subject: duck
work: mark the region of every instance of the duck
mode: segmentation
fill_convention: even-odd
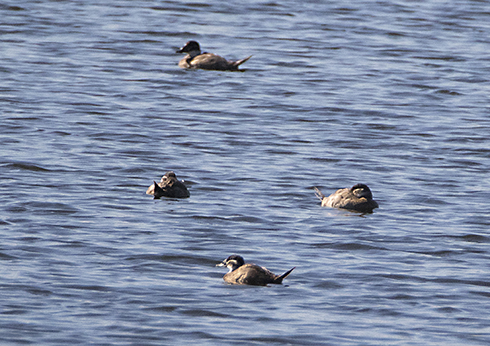
[[[268,284],[282,284],[282,282],[295,268],[295,266],[281,275],[276,275],[267,269],[258,265],[251,263],[246,263],[241,255],[232,255],[216,265],[220,267],[227,267],[230,271],[224,275],[223,280],[227,283],[231,284],[265,286]]]
[[[190,194],[183,182],[178,180],[175,173],[172,171],[168,171],[170,172],[166,172],[159,183],[153,182],[153,184],[147,189],[146,194],[153,195],[156,200],[161,197],[182,198],[186,198],[190,196]]]
[[[179,67],[187,69],[223,70],[238,70],[239,66],[251,58],[252,56],[247,57],[243,59],[235,61],[228,60],[220,56],[208,52],[201,53],[201,51],[199,43],[195,41],[188,41],[183,47],[176,51],[176,53],[188,53],[178,64]]]
[[[321,192],[318,188],[314,187],[316,196],[321,200],[321,207],[329,207],[345,209],[361,212],[372,212],[374,209],[379,207],[378,203],[373,198],[372,192],[366,184],[359,183],[349,188],[340,189],[327,197]]]

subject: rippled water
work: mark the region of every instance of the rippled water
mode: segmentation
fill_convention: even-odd
[[[167,344],[360,345],[485,345],[490,342],[489,217],[486,188],[490,182],[490,82],[490,3],[483,1],[444,2],[436,1],[354,2],[272,1],[227,2],[199,1],[18,1],[0,5],[0,103],[1,107],[0,142],[1,241],[0,246],[0,343],[6,345],[163,345]],[[229,286],[222,282],[223,270],[214,265],[235,252],[278,273],[297,267],[282,285],[266,287]],[[367,216],[321,207],[312,190],[316,185],[326,194],[361,181],[369,185],[381,207]],[[182,56],[173,52],[191,38],[199,41],[203,49],[236,59],[253,55],[240,72],[184,71],[175,66]],[[145,194],[146,188],[170,169],[188,184],[191,198],[154,200]]]

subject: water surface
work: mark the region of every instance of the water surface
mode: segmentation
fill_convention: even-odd
[[[198,344],[289,345],[485,345],[490,342],[489,219],[486,188],[490,183],[489,102],[490,5],[481,1],[446,2],[372,1],[318,3],[292,0],[279,2],[147,1],[21,1],[0,5],[0,103],[3,117],[0,123],[1,265],[0,342],[6,345],[159,345]],[[222,280],[224,272],[214,265],[235,252],[278,273],[297,267],[281,286],[264,287],[227,286]],[[187,71],[178,69],[176,49],[192,38],[200,42],[203,49],[235,60],[253,54],[241,72]],[[367,215],[321,207],[312,188],[317,185],[326,195],[359,182],[368,183],[381,207]],[[145,194],[146,188],[170,169],[188,184],[191,198],[154,200]]]

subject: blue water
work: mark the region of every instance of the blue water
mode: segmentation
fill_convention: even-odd
[[[438,1],[351,2],[261,1],[25,1],[0,4],[0,194],[0,344],[5,345],[327,345],[486,345],[490,344],[490,244],[487,188],[490,184],[490,3],[483,1],[442,2]],[[225,272],[214,265],[234,252],[279,274],[296,265],[284,284],[265,287],[229,286],[221,280]],[[176,67],[181,56],[174,51],[193,38],[205,49],[235,60],[253,55],[242,67],[243,72],[185,71]],[[366,215],[321,207],[312,187],[318,186],[326,195],[359,182],[368,184],[381,207]],[[144,193],[149,185],[171,169],[187,183],[191,198],[154,200]]]

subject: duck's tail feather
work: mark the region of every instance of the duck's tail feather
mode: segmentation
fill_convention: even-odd
[[[243,59],[239,60],[238,60],[234,62],[233,63],[234,66],[237,67],[244,63],[252,57],[252,56],[253,55],[249,56]]]
[[[283,274],[276,278],[276,283],[281,284],[283,280],[284,279],[297,267],[294,267],[292,268]]]
[[[325,196],[317,187],[314,187],[315,193],[316,196],[321,200],[322,200],[326,197]]]
[[[165,195],[165,191],[154,181],[154,191],[153,196],[154,194],[154,199],[158,199],[163,196]]]

